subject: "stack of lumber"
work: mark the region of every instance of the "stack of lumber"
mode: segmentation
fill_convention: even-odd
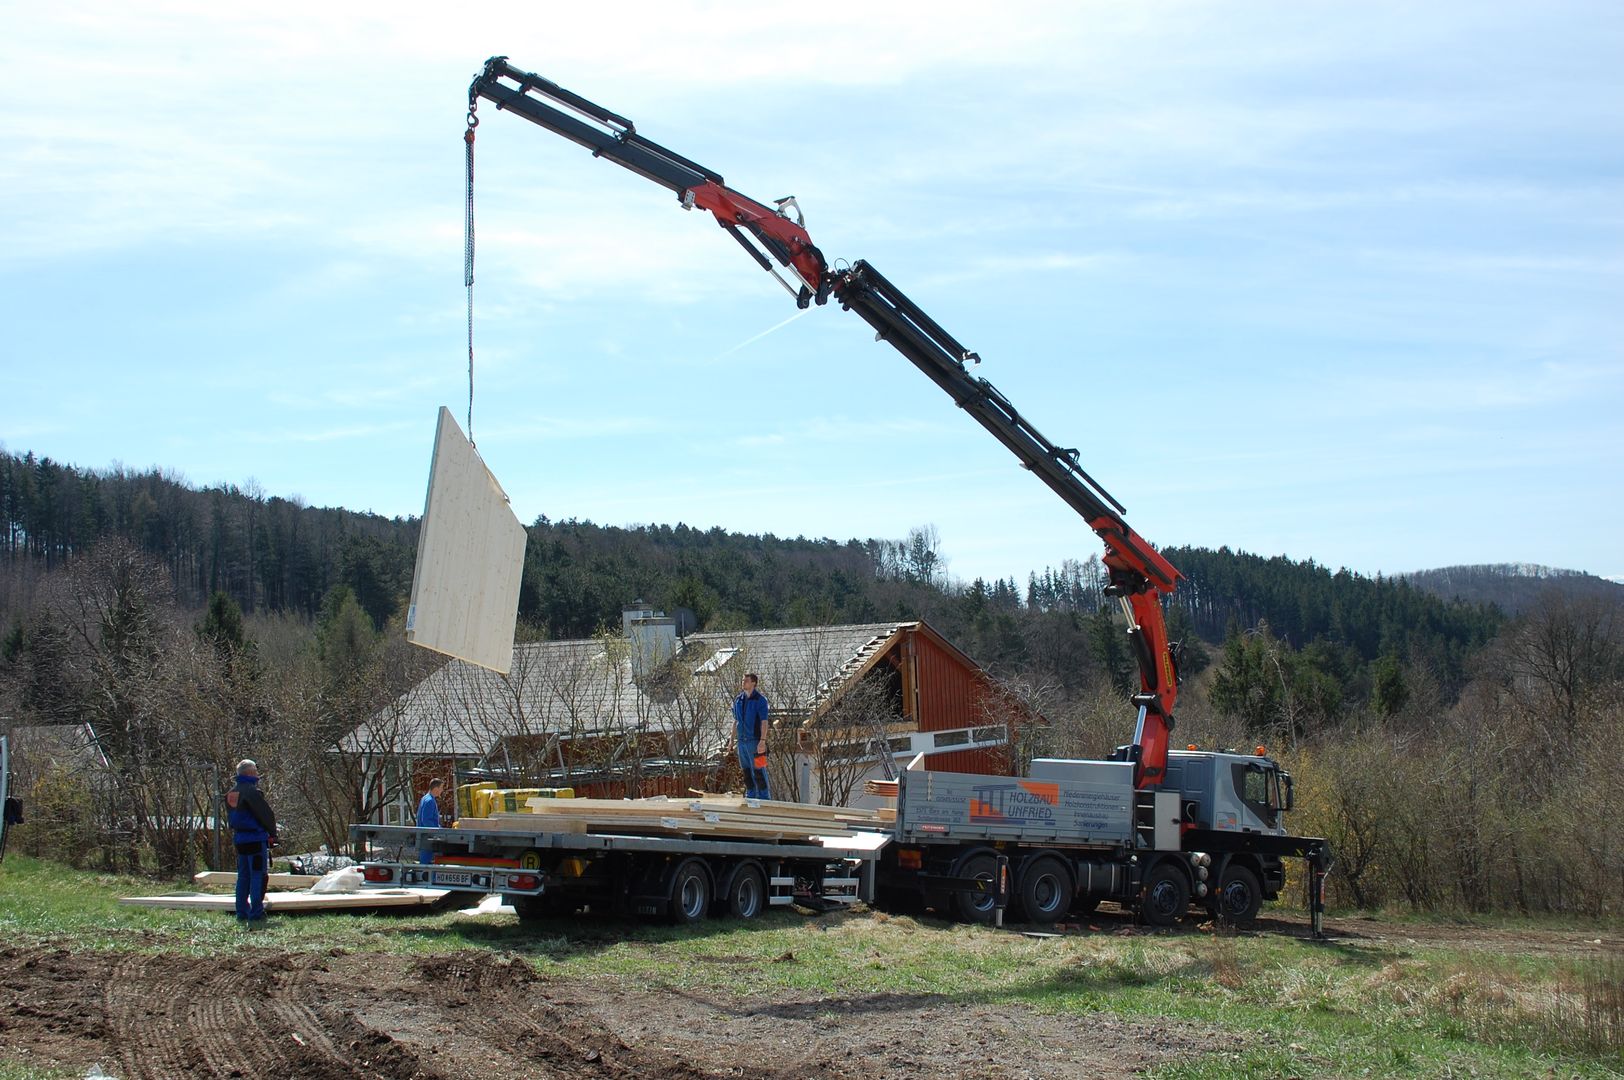
[[[530,814],[496,813],[479,825],[514,831],[599,832],[618,834],[684,835],[803,841],[815,837],[852,837],[858,829],[874,830],[882,827],[879,811],[822,806],[709,794],[692,797],[660,797],[626,800],[533,798],[529,802]]]
[[[865,792],[868,796],[889,800],[889,804],[877,811],[881,822],[888,825],[894,824],[896,817],[896,801],[899,786],[897,780],[870,779],[865,782]]]

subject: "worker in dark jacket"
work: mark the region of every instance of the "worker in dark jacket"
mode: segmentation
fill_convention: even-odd
[[[441,819],[438,801],[443,785],[441,779],[433,778],[418,806],[416,814],[416,824],[419,829],[441,828]],[[434,851],[426,845],[419,848],[419,859],[421,864],[432,864],[434,860]],[[423,843],[420,837],[419,844]]]
[[[265,916],[264,901],[268,875],[270,848],[277,843],[277,828],[274,814],[259,787],[259,778],[255,761],[245,759],[237,764],[235,785],[226,795],[229,822],[237,855],[236,918],[250,927],[261,924]]]
[[[769,701],[758,691],[759,677],[751,672],[743,677],[742,691],[735,698],[733,709],[738,760],[744,775],[747,798],[770,799],[766,766]]]

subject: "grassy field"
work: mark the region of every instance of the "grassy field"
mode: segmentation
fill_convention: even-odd
[[[273,917],[267,930],[246,936],[227,915],[119,907],[116,896],[164,891],[150,883],[95,875],[13,856],[0,869],[0,948],[52,947],[216,956],[248,944],[293,952],[334,950],[434,955],[472,949],[522,955],[543,975],[592,983],[760,994],[764,988],[808,992],[836,999],[878,993],[926,994],[1018,1010],[1178,1021],[1233,1035],[1217,1051],[1153,1072],[1166,1077],[1350,1076],[1624,1076],[1624,969],[1614,929],[1563,926],[1560,930],[1453,922],[1395,923],[1392,934],[1351,933],[1325,944],[1277,933],[1142,932],[1120,918],[1101,915],[1093,930],[1043,938],[861,911],[814,917],[780,912],[752,923],[713,923],[685,930],[590,918],[522,925],[511,916],[321,915]],[[25,1073],[0,1050],[0,1080],[47,1074]],[[1518,934],[1539,935],[1539,948],[1519,948]],[[1405,936],[1411,924],[1435,931],[1413,941]]]

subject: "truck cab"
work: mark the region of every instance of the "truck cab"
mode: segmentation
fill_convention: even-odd
[[[1197,829],[1231,833],[1288,834],[1283,815],[1293,808],[1293,778],[1268,756],[1239,754],[1234,752],[1170,751],[1164,790],[1178,790],[1181,799],[1183,820]]]

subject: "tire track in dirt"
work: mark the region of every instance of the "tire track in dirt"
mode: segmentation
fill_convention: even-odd
[[[169,983],[154,986],[150,975],[151,957],[133,955],[119,959],[105,976],[104,995],[109,1041],[117,1048],[121,1076],[132,1078],[152,1076],[182,1076],[190,1073],[192,1065],[178,1036],[182,1028],[182,1016],[176,1013],[188,1003],[178,993],[180,985]]]
[[[653,980],[545,978],[523,957],[478,950],[414,958],[373,953],[287,953],[248,947],[220,957],[0,948],[0,1044],[32,1065],[79,1070],[98,1062],[124,1080],[176,1080],[195,1077],[289,1080],[608,1080],[625,1076],[649,1080],[857,1080],[880,1075],[906,1080],[975,1076],[1054,1080],[1076,1076],[1124,1077],[1161,1063],[1234,1048],[1235,1039],[1223,1032],[1119,1018],[1051,1016],[1012,1005],[978,1005],[923,995],[809,995],[781,989],[747,996],[679,990]]]
[[[287,1036],[296,1043],[323,1057],[342,1063],[346,1059],[328,1033],[326,1024],[307,1003],[318,992],[312,976],[314,972],[325,972],[328,966],[323,962],[298,968],[289,975],[281,991],[265,1004],[287,1029]]]

